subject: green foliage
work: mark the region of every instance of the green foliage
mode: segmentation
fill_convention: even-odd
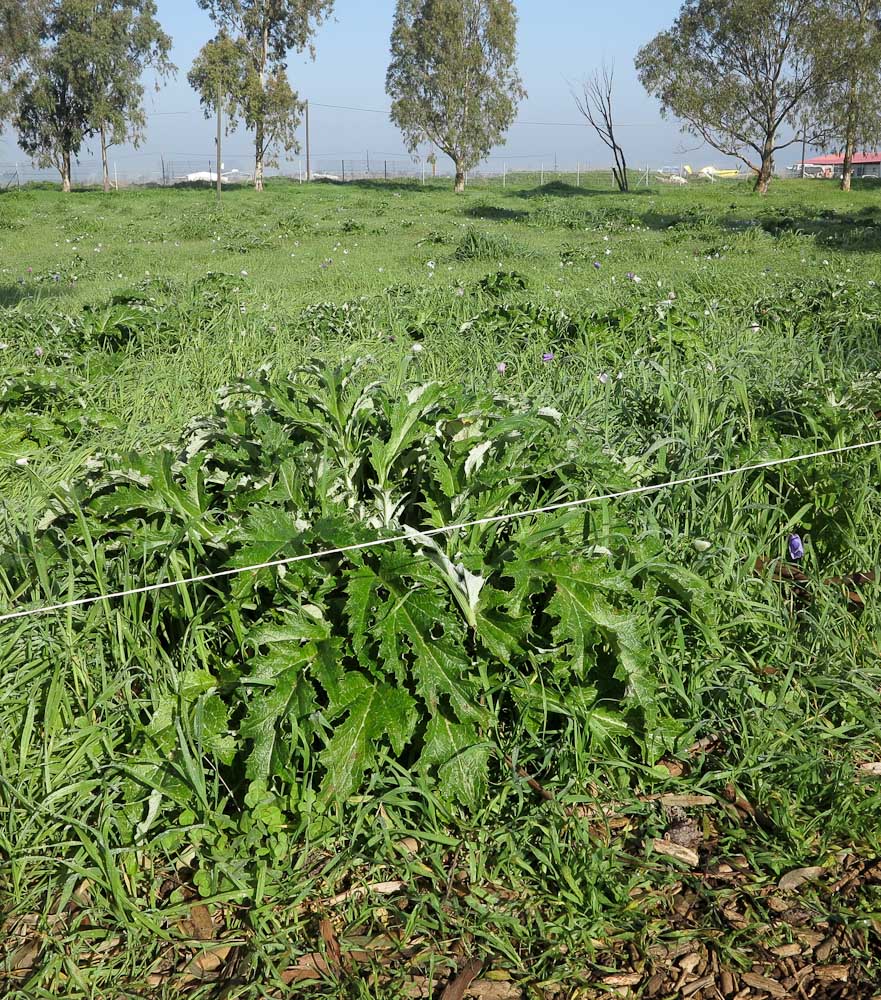
[[[626,576],[582,553],[580,516],[467,528],[437,540],[423,533],[445,523],[474,520],[556,499],[599,482],[621,486],[628,482],[606,457],[559,434],[556,413],[512,410],[488,399],[463,400],[427,382],[395,395],[373,383],[358,383],[358,364],[330,370],[316,365],[278,383],[264,377],[229,387],[213,417],[198,421],[176,449],[94,465],[88,478],[60,497],[49,528],[4,557],[5,572],[19,593],[41,585],[28,568],[40,564],[50,576],[69,567],[87,589],[92,574],[77,556],[86,540],[105,566],[103,585],[114,588],[159,578],[175,565],[202,576],[404,532],[408,541],[222,578],[185,596],[163,591],[143,609],[172,646],[188,632],[193,609],[213,628],[203,639],[200,657],[211,694],[211,738],[203,746],[250,781],[287,783],[311,761],[315,793],[303,800],[317,810],[342,801],[361,789],[365,773],[391,754],[437,776],[440,793],[450,804],[475,805],[485,784],[494,731],[502,718],[531,705],[530,684],[538,673],[554,701],[589,720],[602,690],[620,684],[616,709],[605,695],[603,718],[637,742],[653,729],[658,715],[647,651],[647,623],[622,605],[633,592]],[[548,472],[531,471],[531,456],[539,454]],[[122,549],[140,557],[116,562],[111,554]]]
[[[87,138],[100,133],[105,152],[107,144],[131,139],[137,144],[144,126],[142,72],[153,67],[163,76],[173,70],[168,58],[171,41],[157,23],[155,0],[63,0],[56,4],[28,7],[16,16],[12,37],[4,44],[13,44],[18,36],[27,40],[7,58],[6,75],[9,79],[13,121],[21,148],[43,166],[57,166],[66,191],[70,187],[71,162]]]
[[[391,61],[388,69],[386,87],[392,102],[391,118],[401,130],[410,149],[415,152],[420,144],[429,140],[453,160],[456,171],[456,191],[464,190],[465,173],[487,156],[492,148],[500,144],[515,115],[518,102],[526,95],[516,68],[516,41],[517,13],[511,0],[398,0],[391,38]]]
[[[848,173],[854,153],[860,150],[874,148],[881,139],[881,98],[879,94],[881,79],[881,5],[875,0],[827,0],[819,6],[820,21],[812,35],[810,51],[819,79],[810,96],[809,117],[821,125],[828,144],[841,148],[846,161],[844,171]],[[850,176],[843,178],[845,187],[849,190]]]
[[[878,911],[876,886],[834,895],[844,851],[850,875],[878,853],[878,782],[859,764],[877,761],[881,735],[877,566],[881,557],[878,450],[856,452],[432,536],[433,527],[878,438],[881,300],[875,188],[857,183],[844,212],[830,184],[790,181],[776,185],[758,211],[746,185],[656,189],[625,198],[598,174],[538,188],[537,175],[471,185],[462,200],[442,187],[269,185],[269,196],[231,190],[218,214],[203,190],[124,191],[110,201],[27,189],[1,198],[7,269],[0,298],[0,613],[393,537],[398,541],[0,624],[0,959],[12,997],[230,992],[244,999],[299,989],[291,982],[322,948],[318,921],[327,916],[351,965],[301,988],[318,996],[404,996],[419,975],[439,983],[451,952],[493,956],[494,970],[540,996],[630,968],[629,949],[676,946],[691,925],[671,927],[665,900],[684,881],[680,863],[653,853],[651,844],[683,829],[669,794],[716,802],[683,810],[699,841],[697,934],[706,934],[731,883],[707,877],[737,857],[739,899],[758,899],[790,869],[827,864],[828,896],[802,886],[792,904],[852,926]],[[788,944],[793,928],[761,911],[755,924],[709,942],[722,967],[736,969],[760,946]],[[477,218],[483,234],[516,238],[517,273],[454,252]],[[855,990],[878,983],[877,963],[854,937],[841,955]],[[727,803],[731,786],[756,809],[756,822]],[[201,906],[214,918],[210,941],[193,934]],[[800,532],[806,557],[789,563],[787,537]],[[353,956],[377,949],[376,978]],[[190,980],[218,961],[217,983]]]
[[[787,126],[802,128],[807,99],[821,79],[819,67],[806,56],[816,25],[818,5],[811,0],[686,0],[674,25],[640,50],[635,63],[642,85],[661,102],[662,113],[682,119],[685,129],[725,154],[739,158],[757,174],[756,189],[765,194],[770,180],[775,152],[790,145],[790,137],[779,134]],[[835,73],[835,67],[823,66],[822,73]]]
[[[264,166],[276,166],[280,152],[288,153],[298,149],[296,137],[303,105],[289,83],[286,66],[289,50],[314,52],[312,38],[323,20],[333,11],[333,0],[276,0],[268,4],[254,0],[198,0],[199,6],[207,11],[220,30],[216,38],[206,44],[198,55],[188,76],[190,84],[198,94],[207,117],[216,112],[219,93],[227,116],[227,131],[234,131],[240,121],[255,134],[255,188],[262,191]]]
[[[510,241],[503,237],[479,230],[469,228],[460,239],[455,250],[455,257],[459,260],[499,260],[512,254],[512,247]]]

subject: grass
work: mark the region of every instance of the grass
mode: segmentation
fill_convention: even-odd
[[[454,570],[398,547],[393,562],[344,560],[228,584],[196,587],[0,625],[0,981],[6,996],[428,996],[476,958],[480,963],[481,996],[600,997],[626,988],[650,997],[762,989],[761,976],[817,996],[873,997],[879,977],[881,750],[878,583],[881,450],[875,449],[599,505],[585,517],[530,521],[515,530],[462,533],[442,543]],[[512,509],[879,438],[881,403],[881,211],[870,185],[844,196],[822,181],[783,182],[761,201],[738,183],[619,195],[593,174],[580,186],[525,177],[455,195],[442,187],[404,184],[272,185],[264,196],[231,190],[219,215],[208,191],[12,192],[0,196],[0,611],[222,568],[261,551],[281,554]],[[332,693],[356,673],[384,694],[364,718],[377,734],[358,744],[353,705]],[[421,657],[446,647],[462,671],[444,694],[432,696]],[[277,670],[293,658],[306,685],[282,711]],[[415,593],[431,595],[430,622],[395,625]],[[354,592],[366,572],[379,613],[358,618]],[[296,629],[274,661],[267,627]],[[804,537],[807,556],[797,567],[786,555],[791,532]],[[443,719],[456,752],[443,757],[431,725]],[[469,606],[464,568],[484,581],[481,601]],[[407,392],[436,381],[438,398]]]

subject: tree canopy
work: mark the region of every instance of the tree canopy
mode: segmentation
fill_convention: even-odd
[[[387,75],[387,91],[392,101],[391,119],[401,130],[409,149],[415,153],[421,143],[429,140],[453,160],[456,173],[455,190],[463,191],[466,172],[488,155],[492,148],[502,142],[515,117],[519,100],[526,96],[516,65],[517,14],[512,0],[398,0],[391,39],[391,60]]]
[[[810,54],[811,37],[817,14],[817,0],[686,0],[674,25],[640,50],[635,61],[639,77],[646,89],[660,101],[663,115],[676,115],[684,124],[684,128],[723,153],[740,159],[756,172],[756,190],[766,192],[773,172],[775,154],[798,140],[806,101],[817,83],[819,64]],[[822,73],[827,74],[835,67],[825,66]]]
[[[881,0],[823,0],[816,11],[817,29],[812,32],[810,50],[816,65],[817,84],[811,94],[805,114],[814,123],[814,130],[823,133],[827,143],[843,151],[842,190],[850,190],[853,156],[857,150],[876,146],[881,140]]]
[[[150,66],[163,75],[173,69],[167,57],[172,42],[157,23],[155,0],[61,0],[25,3],[15,12],[11,6],[21,0],[0,0],[0,19],[11,31],[4,41],[7,116],[13,121],[20,147],[41,166],[55,166],[61,174],[63,190],[70,190],[72,161],[88,138],[100,134],[106,187],[108,183],[106,149],[109,142],[139,141],[145,123],[142,74]]]
[[[316,31],[333,10],[333,0],[198,0],[199,6],[208,12],[221,32],[200,51],[188,77],[208,115],[216,108],[218,79],[223,82],[225,108],[229,117],[228,129],[235,129],[240,120],[255,135],[255,188],[262,191],[265,167],[275,165],[279,152],[297,150],[296,133],[300,120],[302,105],[287,76],[287,56],[289,51],[308,51],[314,58],[314,39]]]
[[[100,137],[105,191],[109,188],[107,146],[127,142],[137,147],[143,139],[145,123],[143,74],[149,69],[155,70],[158,79],[175,72],[170,60],[171,40],[158,23],[155,0],[93,0],[94,12],[91,43],[88,57],[92,88],[90,131]]]

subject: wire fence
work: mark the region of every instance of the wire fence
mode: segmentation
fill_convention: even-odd
[[[439,180],[452,180],[454,171],[448,163],[399,155],[367,154],[359,157],[319,154],[311,156],[308,166],[304,156],[266,170],[264,175],[304,183],[310,179],[343,183],[359,181],[410,181],[424,185]],[[591,177],[593,183],[601,174],[611,183],[611,164],[585,161],[563,164],[553,158],[529,155],[489,159],[467,173],[467,183],[474,184],[529,180],[541,184],[557,181],[579,186]],[[194,154],[161,154],[133,163],[129,160],[110,161],[109,178],[111,187],[163,186],[170,187],[192,183],[216,183],[216,158]],[[57,184],[61,181],[56,170],[15,163],[0,163],[0,192],[36,184]],[[254,176],[253,156],[235,155],[224,158],[220,171],[223,184],[251,183]],[[684,167],[666,165],[655,167],[644,165],[632,171],[633,183],[638,186],[658,179],[684,175]],[[75,187],[86,188],[103,186],[101,167],[91,163],[72,165],[71,180]]]

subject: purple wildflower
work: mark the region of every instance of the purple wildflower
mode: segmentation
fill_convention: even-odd
[[[499,362],[496,367],[497,373],[504,375],[507,369],[507,365],[506,362]]]
[[[34,353],[37,358],[41,358],[44,354],[44,349],[40,346],[36,346]]]
[[[798,534],[794,533],[789,536],[788,546],[790,558],[794,561],[799,561],[805,557],[805,550],[802,540]]]
[[[593,266],[596,269],[600,269],[602,265],[599,261],[594,261]]]
[[[612,380],[609,374],[605,372],[601,372],[597,377],[600,382],[604,385],[607,385]]]
[[[550,362],[554,360],[555,356],[553,352],[545,352],[542,357],[543,362]]]

